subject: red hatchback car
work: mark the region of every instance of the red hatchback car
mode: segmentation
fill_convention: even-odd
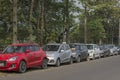
[[[43,69],[47,68],[47,62],[48,60],[45,53],[39,46],[40,45],[34,44],[14,44],[10,45],[4,49],[2,53],[0,55],[0,70],[3,71],[7,71],[5,70],[10,71],[17,71],[21,73],[23,73],[27,70],[26,69],[31,67],[38,66],[42,67]]]

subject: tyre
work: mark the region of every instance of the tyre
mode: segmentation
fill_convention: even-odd
[[[95,60],[95,54],[93,54],[93,60]]]
[[[42,69],[47,69],[48,65],[47,67],[47,59],[44,59],[41,66]]]
[[[73,62],[73,58],[71,56],[69,63],[70,64],[74,63]]]
[[[76,60],[76,61],[78,64],[81,60],[80,56],[78,56]]]
[[[89,54],[88,57],[87,56],[86,61],[90,61]]]
[[[26,66],[26,62],[25,61],[21,61],[19,65],[19,69],[18,72],[20,73],[24,73],[26,71],[27,67]]]
[[[58,67],[60,66],[60,59],[57,59],[56,64],[55,66]]]

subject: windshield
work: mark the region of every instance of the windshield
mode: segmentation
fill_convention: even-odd
[[[88,50],[89,49],[93,49],[93,45],[87,45]]]
[[[77,46],[74,44],[69,44],[70,48],[75,48]]]
[[[110,49],[114,47],[113,45],[108,45],[108,49],[109,47]]]
[[[4,49],[2,53],[20,53],[25,52],[26,48],[25,46],[8,46],[5,50]]]
[[[44,49],[46,51],[58,51],[60,45],[46,45]]]

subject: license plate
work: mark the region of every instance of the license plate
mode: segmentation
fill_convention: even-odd
[[[4,63],[0,63],[1,68],[3,65],[4,67]]]

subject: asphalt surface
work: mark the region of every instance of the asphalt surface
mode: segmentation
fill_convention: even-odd
[[[120,56],[113,56],[111,57],[103,58],[94,60],[87,62],[86,61],[78,63],[75,63],[71,65],[68,65],[66,64],[59,67],[49,67],[49,68],[44,70],[40,69],[32,68],[34,69],[29,69],[26,73],[20,74],[13,72],[14,73],[6,72],[3,73],[9,74],[1,77],[0,76],[0,80],[120,80]]]

